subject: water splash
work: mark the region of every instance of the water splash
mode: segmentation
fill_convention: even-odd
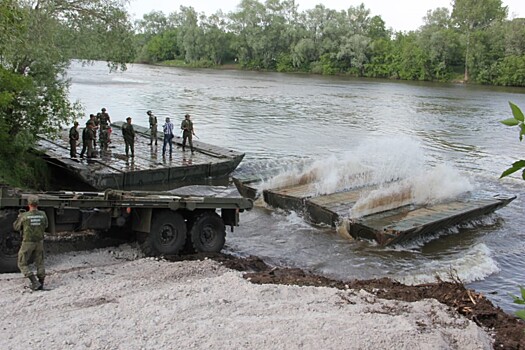
[[[412,271],[408,272],[408,275],[396,276],[394,278],[402,283],[411,285],[435,282],[437,277],[445,281],[451,281],[456,278],[465,283],[481,280],[492,274],[500,272],[500,268],[492,257],[490,249],[484,244],[476,244],[465,252],[444,260],[430,260],[426,262],[421,262],[417,268],[417,274]]]
[[[456,198],[461,195],[472,190],[473,186],[470,181],[450,165],[442,164],[430,169],[426,167],[425,156],[421,144],[416,140],[406,137],[400,137],[395,139],[387,138],[371,139],[363,141],[357,149],[338,155],[331,155],[325,159],[286,169],[259,186],[259,190],[305,185],[304,193],[311,196],[316,196],[344,191],[350,189],[370,187],[363,190],[361,196],[349,212],[349,218],[356,218],[410,204],[420,205],[437,203]]]

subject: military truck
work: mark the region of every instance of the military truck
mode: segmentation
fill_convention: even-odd
[[[65,191],[34,193],[27,193],[5,187],[0,187],[0,272],[17,272],[17,254],[21,241],[21,235],[13,229],[13,224],[19,213],[28,207],[27,199],[31,195],[39,195],[39,209],[45,211],[48,217],[49,226],[46,232],[50,235],[71,231],[96,230],[103,233],[124,235],[138,240],[144,253],[149,256],[176,255],[185,250],[196,252],[218,252],[224,247],[227,226],[233,227],[239,225],[239,213],[252,208],[254,202],[233,192],[211,190],[207,192],[201,189],[209,186],[203,186],[199,190],[192,189],[185,192],[183,188],[171,191],[161,192],[107,190],[103,192],[75,192]],[[195,193],[206,193],[201,196]]]

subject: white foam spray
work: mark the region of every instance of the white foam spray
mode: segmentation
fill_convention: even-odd
[[[413,139],[406,137],[399,137],[394,139],[390,138],[371,139],[365,140],[355,149],[343,154],[333,155],[305,166],[284,171],[266,182],[260,185],[259,190],[302,185],[308,185],[308,193],[313,196],[339,192],[350,189],[368,186],[372,186],[370,190],[364,191],[361,197],[350,210],[349,217],[353,219],[366,215],[410,204],[420,205],[441,202],[445,200],[452,199],[472,190],[472,186],[468,179],[463,176],[450,165],[442,164],[430,169],[425,166],[425,156],[419,143]]]
[[[445,260],[431,260],[426,263],[422,263],[417,266],[417,273],[409,272],[405,275],[394,276],[393,278],[405,284],[413,285],[418,284],[435,282],[437,278],[446,281],[450,281],[458,279],[465,283],[481,280],[494,273],[498,273],[500,269],[491,255],[490,249],[484,244],[477,244],[470,248],[459,256],[455,256]]]

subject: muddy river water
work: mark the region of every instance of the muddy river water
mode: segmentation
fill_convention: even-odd
[[[519,197],[507,207],[483,219],[436,233],[432,237],[404,245],[385,249],[368,242],[346,240],[330,228],[310,225],[296,214],[270,209],[259,203],[253,211],[241,214],[241,226],[227,236],[227,251],[242,255],[257,255],[270,263],[298,267],[340,279],[366,279],[386,276],[408,283],[424,283],[454,275],[508,311],[517,310],[508,293],[518,294],[518,285],[525,285],[525,218],[523,214],[525,181],[516,176],[500,180],[499,175],[515,160],[523,158],[525,144],[519,142],[517,130],[503,126],[498,121],[512,116],[508,103],[512,101],[525,109],[525,89],[403,82],[242,71],[186,69],[133,65],[122,73],[110,73],[103,62],[86,67],[76,63],[68,70],[72,80],[71,99],[81,101],[88,115],[106,107],[113,121],[131,116],[136,124],[147,126],[146,110],[152,110],[161,121],[170,116],[178,124],[186,113],[191,114],[199,140],[245,152],[246,156],[237,172],[270,171],[291,176],[300,170],[320,174],[320,187],[329,187],[359,167],[373,169],[377,177],[412,177],[415,185],[421,181],[423,194],[431,199],[467,191],[483,195],[514,194]]]

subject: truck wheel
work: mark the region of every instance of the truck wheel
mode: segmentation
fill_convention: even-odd
[[[185,221],[181,214],[171,211],[164,210],[154,214],[152,219],[151,230],[146,239],[142,245],[142,249],[145,254],[150,256],[165,255],[177,255],[184,247],[187,233]]]
[[[191,241],[194,248],[197,252],[220,252],[224,246],[226,233],[224,223],[221,217],[214,212],[205,212],[197,217],[190,232]]]
[[[0,273],[19,272],[17,261],[17,257],[21,242],[21,237],[19,233],[13,230],[12,226],[18,215],[17,211],[8,210],[0,212]]]

